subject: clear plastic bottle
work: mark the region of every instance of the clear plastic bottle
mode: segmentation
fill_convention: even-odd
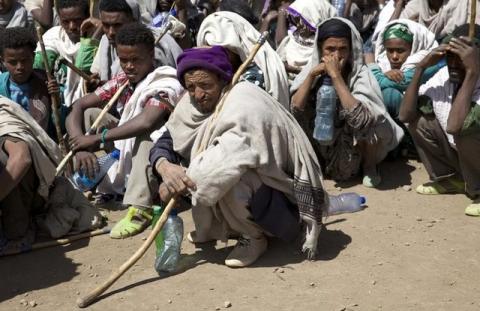
[[[77,171],[72,177],[73,182],[78,189],[82,191],[86,191],[90,190],[98,184],[106,174],[112,165],[119,159],[120,155],[120,151],[116,149],[108,154],[104,156],[97,159],[99,167],[99,171],[95,175],[93,179],[90,178],[82,173]]]
[[[165,273],[169,273],[173,272],[177,269],[177,265],[180,257],[182,238],[183,240],[183,220],[177,215],[177,211],[173,209],[170,214],[162,230],[163,238],[164,241],[162,246],[159,248],[157,248],[157,255],[154,266],[156,271],[160,274]]]
[[[328,211],[326,216],[336,215],[346,213],[353,213],[362,210],[364,207],[366,202],[366,198],[355,193],[351,192],[352,193],[343,193],[337,196],[329,195],[329,206]]]
[[[316,111],[315,126],[313,136],[321,145],[329,145],[333,143],[334,127],[334,121],[336,110],[337,100],[337,96],[336,91],[329,76],[325,76],[323,80],[323,84],[319,89],[317,93],[316,101]]]
[[[345,0],[331,0],[331,5],[335,7],[337,11],[337,15],[340,17],[343,17],[344,15],[344,13],[346,2]]]

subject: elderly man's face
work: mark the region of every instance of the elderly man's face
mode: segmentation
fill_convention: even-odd
[[[225,85],[225,82],[219,78],[216,74],[208,71],[198,69],[200,70],[192,70],[184,74],[185,84],[186,88],[192,100],[194,106],[202,113],[209,113],[213,112],[220,98],[222,90]]]

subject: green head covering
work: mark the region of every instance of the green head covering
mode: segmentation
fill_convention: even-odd
[[[391,39],[401,39],[409,43],[413,43],[413,35],[410,31],[408,27],[404,24],[397,23],[397,24],[392,25],[384,32],[383,39],[385,41]]]

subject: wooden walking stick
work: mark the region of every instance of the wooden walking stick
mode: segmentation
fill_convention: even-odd
[[[96,300],[98,296],[102,294],[132,266],[144,255],[155,239],[167,220],[168,216],[175,205],[177,200],[175,195],[169,202],[146,240],[136,252],[123,264],[115,271],[110,276],[107,280],[84,297],[77,300],[78,307],[82,308],[86,307]],[[244,63],[239,68],[234,76],[237,80],[232,80],[231,88],[239,79],[241,75],[253,60],[256,54],[265,41],[268,33],[264,33],[258,41],[251,53]],[[226,98],[224,94],[222,98]]]
[[[107,113],[115,103],[128,85],[128,81],[121,86],[100,113],[90,128],[85,135],[90,135],[94,133],[102,120]],[[70,151],[63,159],[60,163],[56,169],[56,176],[59,176],[63,170],[68,161],[72,158],[73,154],[73,151]]]
[[[477,0],[471,0],[471,10],[469,28],[469,39],[472,40],[475,36],[476,15],[477,4]]]
[[[50,241],[35,243],[30,248],[26,249],[21,249],[11,250],[4,253],[0,253],[0,257],[13,255],[30,252],[31,251],[46,248],[63,245],[69,244],[73,242],[81,239],[88,238],[109,233],[111,228],[104,228],[100,229],[75,235],[67,236],[64,238]]]
[[[90,82],[91,78],[89,75],[80,69],[71,62],[66,59],[61,59],[60,62],[64,64],[68,67],[74,72],[84,79],[88,82]]]
[[[157,45],[159,44],[161,40],[169,30],[173,27],[173,23],[172,22],[168,20],[162,27],[159,35],[155,41],[155,45]]]
[[[56,94],[51,94],[51,103],[53,114],[53,120],[55,127],[57,139],[61,149],[63,155],[65,156],[68,152],[68,150],[63,137],[60,123],[61,121],[59,109],[60,105],[60,98],[58,93]],[[47,55],[45,47],[43,40],[41,26],[37,25],[36,29],[39,42],[44,65],[48,81],[49,82],[53,80],[54,78],[51,73]]]

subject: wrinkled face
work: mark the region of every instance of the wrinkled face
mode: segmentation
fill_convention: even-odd
[[[158,0],[157,5],[157,9],[161,12],[168,12],[172,6],[173,2],[173,0]]]
[[[461,60],[458,55],[455,54],[450,52],[447,52],[447,56],[446,58],[448,69],[450,80],[451,82],[456,83],[462,83],[465,77],[466,71],[465,73],[465,68]]]
[[[144,44],[142,44],[132,46],[128,45],[117,45],[117,52],[120,62],[120,66],[127,76],[130,83],[135,84],[142,80],[151,72],[154,67],[154,53],[153,49],[149,50]]]
[[[80,27],[84,20],[88,18],[85,13],[82,7],[71,7],[59,9],[58,13],[60,21],[62,27],[66,32],[68,36],[72,42],[76,43],[80,41]]]
[[[0,0],[0,14],[7,14],[11,10],[13,6],[14,0]]]
[[[215,74],[209,71],[199,69],[188,71],[184,76],[185,86],[191,98],[193,104],[201,113],[209,113],[213,112],[218,102],[219,102],[223,87],[225,86],[225,82],[222,80]]]
[[[33,71],[34,54],[31,47],[24,47],[12,49],[10,48],[5,48],[2,56],[4,65],[10,74],[11,80],[18,84],[22,84],[26,82],[30,77]]]
[[[385,41],[384,44],[386,51],[387,57],[390,63],[392,69],[400,69],[410,55],[412,47],[410,43],[409,43],[404,40],[396,38],[397,39],[390,39]]]
[[[347,63],[350,58],[351,54],[350,41],[346,38],[340,38],[333,37],[325,39],[321,45],[321,55],[324,56],[333,55],[337,55],[339,61],[342,65],[342,70],[344,69]]]
[[[107,37],[111,45],[115,46],[115,41],[116,35],[121,26],[125,24],[133,22],[133,18],[124,12],[110,12],[100,11],[100,18],[102,23],[103,31]]]

